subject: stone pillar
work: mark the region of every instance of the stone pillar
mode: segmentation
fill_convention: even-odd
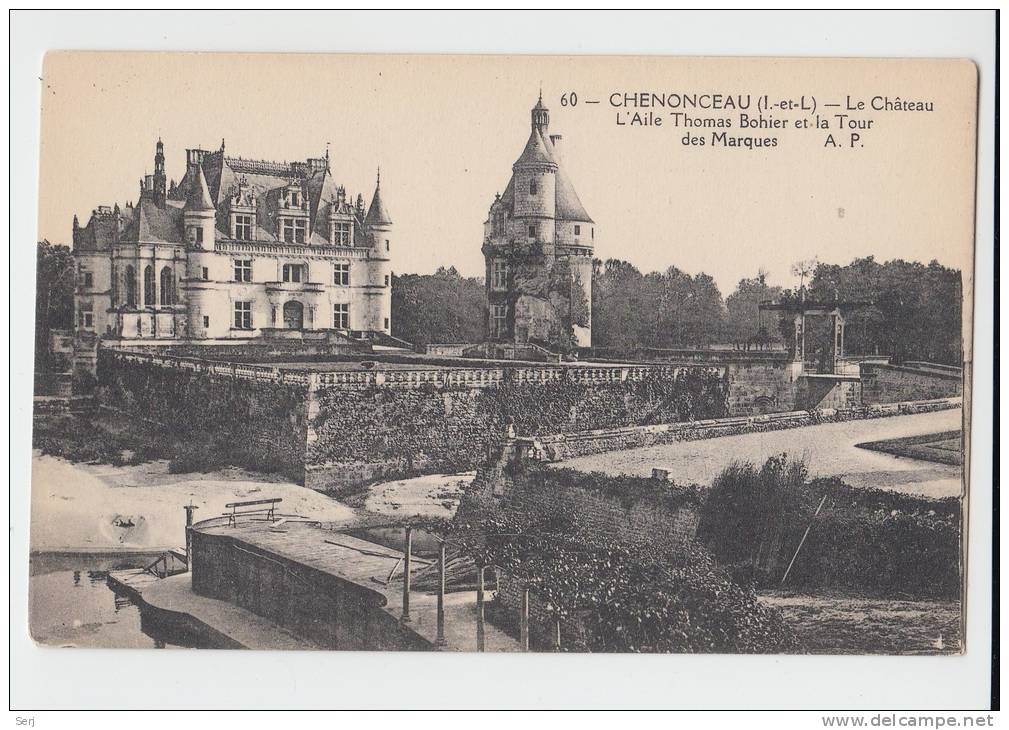
[[[794,322],[794,333],[793,356],[793,361],[801,363],[804,362],[804,340],[805,336],[804,325],[804,313],[800,312],[795,315]]]

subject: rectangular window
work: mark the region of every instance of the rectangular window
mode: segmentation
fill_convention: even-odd
[[[349,286],[350,282],[350,263],[345,262],[334,263],[334,273],[333,284],[339,286]]]
[[[234,303],[234,328],[248,330],[252,329],[252,302],[246,301],[240,301]]]
[[[536,238],[537,234],[537,226],[534,224],[528,226],[528,238]]]
[[[387,317],[385,318],[384,319],[384,329],[388,331],[390,326],[389,322],[389,318]]]
[[[82,277],[82,283],[83,287],[89,289],[93,287],[93,272],[83,272]]]
[[[333,326],[337,329],[349,329],[349,303],[334,303]]]
[[[577,225],[574,225],[574,234],[575,236],[579,236],[581,232],[580,229],[580,225],[575,224]]]
[[[333,244],[339,246],[352,246],[352,226],[351,222],[335,222],[333,225]]]
[[[194,230],[195,236],[195,241],[198,245],[203,243],[203,228],[197,228]]]
[[[210,324],[210,317],[208,316],[203,316],[203,324],[204,328],[209,328]]]
[[[89,302],[82,302],[80,306],[79,319],[80,326],[85,329],[94,329],[94,324],[93,305]]]
[[[390,242],[387,238],[385,241],[385,249],[387,252],[390,251]]]
[[[282,232],[282,239],[288,243],[297,243],[302,244],[306,242],[307,230],[307,222],[305,219],[293,218],[281,218]]]
[[[238,240],[253,240],[253,218],[251,215],[235,214],[235,238]]]
[[[284,264],[282,270],[282,278],[284,282],[299,283],[307,279],[305,268],[305,266],[301,264]]]
[[[203,266],[205,267],[202,267],[202,279],[205,280],[209,280],[209,272],[208,267]]]
[[[390,278],[388,274],[387,273],[384,277],[384,284],[387,288],[390,284]]]
[[[507,284],[508,270],[506,262],[499,260],[494,260],[492,263],[492,288],[497,289],[507,289]]]
[[[234,260],[234,280],[237,282],[252,282],[252,260],[245,259],[243,260]]]
[[[507,329],[507,305],[501,304],[494,304],[490,306],[491,322],[491,337],[498,338],[505,336]]]

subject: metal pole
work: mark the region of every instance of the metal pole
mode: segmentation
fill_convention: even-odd
[[[811,529],[813,522],[820,512],[826,500],[827,496],[826,493],[821,500],[805,531],[801,540],[785,572],[781,581],[781,585],[784,584],[805,541]]]
[[[485,603],[484,590],[484,566],[480,565],[477,571],[477,651],[482,653],[485,649],[484,605]]]
[[[437,631],[436,644],[443,647],[446,644],[445,633],[445,618],[444,603],[446,583],[446,546],[443,540],[439,545],[439,560],[438,565],[439,585],[437,599]]]
[[[520,623],[520,642],[522,651],[526,652],[529,651],[529,588],[524,586],[522,596]]]
[[[405,545],[402,613],[401,621],[405,623],[410,621],[410,591],[412,543],[412,526],[406,526],[405,531]]]
[[[561,622],[559,618],[555,620],[555,645],[554,647],[556,651],[560,650],[562,645],[561,632]]]

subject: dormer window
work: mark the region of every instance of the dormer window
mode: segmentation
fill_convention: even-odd
[[[348,247],[352,245],[353,227],[351,221],[337,221],[332,223],[332,230],[331,241],[333,245]]]
[[[233,216],[234,224],[234,238],[238,240],[253,240],[253,216],[246,214],[236,214]]]
[[[281,237],[283,242],[305,244],[307,236],[307,220],[295,218],[281,218]]]

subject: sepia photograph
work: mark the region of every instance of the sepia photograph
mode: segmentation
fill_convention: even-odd
[[[34,283],[33,367],[26,629],[32,643],[52,658],[100,648],[125,656],[152,649],[348,652],[718,655],[929,657],[953,662],[990,647],[968,642],[967,585],[988,577],[969,561],[971,494],[992,486],[971,481],[979,67],[972,58],[211,52],[47,49],[41,61]]]

